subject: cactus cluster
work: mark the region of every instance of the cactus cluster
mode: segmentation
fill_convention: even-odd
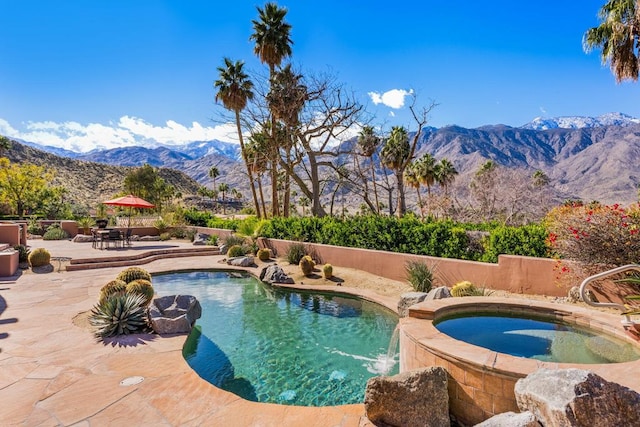
[[[142,279],[146,280],[151,281],[151,276],[149,272],[139,267],[130,267],[122,271],[121,271],[117,277],[118,280],[121,280],[128,284],[129,283],[135,280]]]
[[[454,285],[451,291],[451,295],[455,297],[474,296],[484,296],[484,289],[480,288],[477,288],[474,284],[469,281],[461,281]]]
[[[47,265],[50,263],[50,258],[51,258],[50,254],[47,249],[41,248],[36,248],[29,254],[28,259],[29,265],[32,267],[39,267]]]
[[[154,290],[152,285],[149,280],[142,279],[138,279],[126,284],[126,294],[134,294],[141,295],[144,299],[144,306],[148,306],[151,302],[154,296]]]
[[[332,265],[327,263],[323,267],[323,274],[326,279],[331,279],[333,276],[333,269]]]
[[[125,294],[127,284],[123,280],[116,279],[109,282],[102,287],[100,292],[99,303],[103,302],[109,297],[115,294]]]
[[[259,249],[257,253],[257,258],[264,262],[269,261],[270,257],[270,250],[265,248],[266,249]]]
[[[299,265],[304,275],[307,276],[311,275],[314,271],[315,263],[311,257],[312,256],[306,255],[301,258]]]

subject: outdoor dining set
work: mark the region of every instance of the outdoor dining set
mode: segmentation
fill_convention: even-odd
[[[132,229],[129,228],[125,230],[101,228],[92,229],[93,241],[92,247],[95,249],[108,249],[111,247],[116,248],[123,248],[131,245],[131,241]]]

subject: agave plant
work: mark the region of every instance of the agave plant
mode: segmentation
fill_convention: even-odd
[[[144,305],[145,301],[145,297],[138,294],[121,294],[117,293],[108,297],[93,308],[89,320],[91,325],[95,327],[95,336],[100,339],[107,337],[119,335],[124,335],[141,331],[147,324],[147,313]]]

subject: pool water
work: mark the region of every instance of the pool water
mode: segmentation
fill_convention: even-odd
[[[590,331],[572,326],[547,321],[515,317],[493,314],[475,314],[471,316],[448,318],[438,322],[435,327],[442,332],[456,339],[502,353],[545,361],[563,363],[595,364],[625,362],[640,359],[640,351],[638,347],[608,335],[600,335]]]
[[[214,385],[252,401],[308,406],[325,406],[363,402],[366,381],[373,376],[397,373],[397,356],[387,357],[390,339],[398,322],[397,315],[373,303],[345,296],[279,290],[263,284],[251,276],[237,278],[226,272],[198,271],[153,275],[153,285],[158,295],[185,294],[196,296],[204,311],[184,345],[183,354],[188,363],[200,376]]]

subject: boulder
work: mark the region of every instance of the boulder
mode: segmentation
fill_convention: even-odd
[[[368,380],[365,391],[365,397],[364,402],[366,414],[369,420],[376,425],[405,426],[434,426],[441,427],[450,425],[447,383],[447,371],[441,367],[430,367],[405,372],[394,376],[386,377],[374,377]]]
[[[225,254],[228,252],[228,245],[224,244],[220,244],[219,247],[220,254],[224,255]]]
[[[640,426],[640,394],[624,386],[606,381],[596,374],[586,370],[576,369],[539,369],[516,383],[515,390],[517,404],[521,411],[529,411],[534,414],[539,422],[546,427],[561,426]]]
[[[154,236],[146,235],[148,236],[143,236],[139,238],[139,241],[160,241],[160,236]]]
[[[93,242],[94,238],[92,235],[88,235],[78,234],[77,235],[73,237],[72,242],[77,243],[82,243]]]
[[[209,241],[210,235],[209,234],[201,233],[195,233],[193,241],[193,245],[207,245],[208,241]]]
[[[475,425],[475,427],[542,427],[542,426],[531,412],[523,412],[519,413],[509,412],[496,415],[480,423]]]
[[[428,294],[423,292],[409,292],[401,295],[397,308],[398,308],[398,315],[401,317],[406,317],[408,314],[408,308],[412,305],[416,304],[422,301],[426,298]]]
[[[228,265],[244,267],[250,267],[255,265],[254,258],[253,256],[243,256],[239,257],[228,258],[227,262]]]
[[[430,300],[436,300],[441,299],[453,297],[452,296],[449,288],[445,286],[441,286],[430,290],[427,295],[425,299],[425,300],[429,301]]]
[[[196,320],[201,317],[202,308],[196,297],[189,295],[173,295],[153,299],[149,307],[149,320],[154,331],[159,334],[173,334],[186,333],[190,332]]]
[[[277,283],[278,284],[295,284],[294,280],[286,274],[282,268],[277,265],[270,265],[267,267],[263,268],[261,272],[259,277],[261,281],[271,284]]]

